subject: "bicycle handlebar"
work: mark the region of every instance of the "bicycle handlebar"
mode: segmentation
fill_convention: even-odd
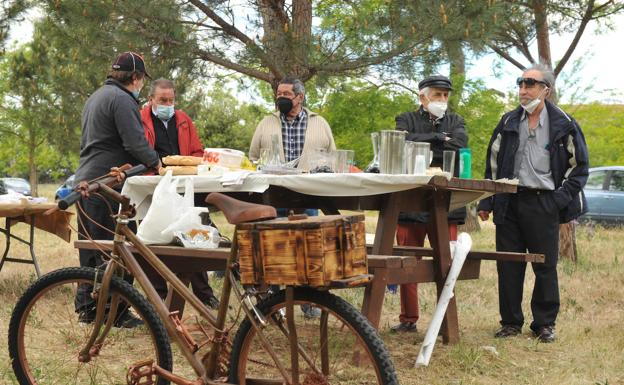
[[[100,188],[100,185],[105,185],[112,187],[118,184],[117,178],[113,176],[105,176],[96,180],[88,184],[87,192],[91,192]],[[82,193],[79,191],[72,191],[68,196],[58,201],[58,209],[65,210],[78,201],[82,197]],[[144,165],[140,164],[123,171],[126,178],[142,174],[149,168]]]

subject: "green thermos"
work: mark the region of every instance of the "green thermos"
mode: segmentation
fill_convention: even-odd
[[[471,179],[471,152],[470,148],[460,148],[459,151],[459,178],[467,179]]]

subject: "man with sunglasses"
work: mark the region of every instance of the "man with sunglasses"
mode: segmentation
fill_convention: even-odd
[[[555,341],[555,323],[560,304],[557,272],[559,224],[571,221],[586,211],[586,201],[582,191],[588,176],[588,153],[584,137],[580,127],[575,120],[546,98],[554,85],[555,78],[551,69],[542,65],[536,65],[525,71],[518,80],[520,107],[503,115],[492,136],[487,151],[485,177],[493,180],[501,178],[519,179],[517,194],[498,194],[479,202],[478,213],[482,220],[487,220],[491,211],[496,225],[496,247],[498,251],[539,253],[545,255],[545,263],[532,263],[535,280],[531,302],[533,318],[530,328],[541,343]],[[498,339],[520,334],[524,319],[521,305],[526,267],[526,262],[497,261],[501,328],[494,334]]]

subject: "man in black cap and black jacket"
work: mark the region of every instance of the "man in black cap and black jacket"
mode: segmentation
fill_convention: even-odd
[[[108,173],[110,169],[128,163],[132,165],[144,164],[149,167],[159,168],[160,164],[158,153],[150,147],[146,139],[139,112],[139,93],[144,83],[145,76],[149,77],[142,56],[132,52],[126,52],[119,55],[115,60],[104,84],[90,96],[85,104],[82,115],[82,129],[79,166],[76,172],[76,181],[87,181]],[[117,214],[119,203],[109,200],[105,201],[97,196],[82,197],[79,203],[84,213],[79,209],[79,239],[85,239],[85,235],[89,235],[92,239],[112,239],[115,223],[110,211]],[[76,292],[75,307],[81,323],[92,323],[95,317],[95,302],[91,296],[92,285],[81,285]],[[80,265],[84,267],[97,267],[103,263],[99,250],[79,249]],[[114,324],[115,327],[133,328],[143,323],[128,312],[122,311]]]
[[[439,75],[435,75],[426,78],[419,83],[419,91],[420,107],[417,111],[407,112],[396,117],[396,129],[407,131],[406,140],[417,142],[428,142],[433,153],[432,166],[441,168],[443,159],[443,151],[448,150],[456,151],[467,146],[468,138],[464,128],[464,121],[460,116],[447,112],[448,98],[453,86],[449,78]],[[428,212],[406,212],[400,214],[397,230],[397,244],[407,246],[423,246],[425,237],[427,234]],[[390,329],[394,332],[403,332],[416,331],[416,322],[419,317],[419,310],[417,288],[417,283],[401,284],[401,306],[400,323]],[[457,240],[457,225],[464,222],[466,211],[462,208],[449,213],[449,235],[451,240]],[[460,169],[457,164],[460,157],[456,156],[455,177]]]

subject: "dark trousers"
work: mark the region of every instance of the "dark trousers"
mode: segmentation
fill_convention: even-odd
[[[193,293],[203,302],[205,302],[214,295],[212,287],[209,285],[208,276],[206,270],[188,275]],[[150,280],[156,291],[161,298],[165,300],[168,290],[166,282],[157,272],[153,271],[153,275],[149,275]]]
[[[418,283],[400,284],[400,294],[401,312],[399,318],[400,322],[416,322],[419,318]],[[398,224],[396,236],[397,244],[403,246],[423,246],[425,238],[427,235],[427,225],[418,223],[408,223],[404,224]],[[453,241],[457,240],[457,223],[449,224],[449,239]]]
[[[559,231],[558,211],[550,191],[538,190],[526,190],[511,195],[503,224],[496,224],[496,246],[498,251],[539,253],[545,255],[545,263],[532,263],[535,280],[531,302],[533,321],[530,327],[535,331],[541,326],[554,326],[560,305],[557,270]],[[501,324],[522,326],[524,322],[522,307],[523,287],[527,262],[509,262],[497,261],[499,293],[499,309],[501,317]]]
[[[79,239],[88,239],[85,235],[89,235],[93,240],[112,240],[114,235],[115,222],[110,213],[116,214],[119,208],[119,204],[113,201],[107,200],[93,195],[88,198],[82,198],[79,202],[86,214],[101,227],[86,218],[82,211],[77,208],[78,216],[78,221]],[[81,284],[77,289],[75,300],[75,307],[76,311],[90,310],[95,307],[95,302],[91,296],[93,286],[89,284]],[[81,267],[89,267],[96,268],[103,264],[102,253],[98,250],[79,249],[79,259]],[[134,278],[127,273],[123,278],[131,284]],[[136,226],[134,222],[130,222],[129,227],[136,232]]]

